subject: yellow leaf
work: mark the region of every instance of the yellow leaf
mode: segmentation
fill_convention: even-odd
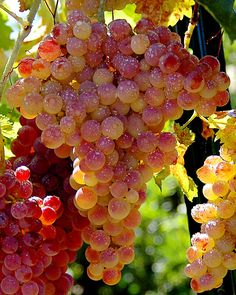
[[[195,134],[187,127],[186,126],[183,130],[180,124],[176,123],[174,125],[174,131],[176,135],[177,139],[179,143],[185,145],[187,147],[191,145],[194,141],[195,137]]]
[[[18,0],[20,8],[20,10],[19,8],[20,12],[23,12],[29,9],[33,2],[33,0]]]
[[[187,175],[187,172],[185,168],[182,164],[178,163],[175,165],[171,165],[170,170],[172,175],[175,176],[179,183],[180,187],[185,195],[191,201],[196,197],[198,196],[198,190],[196,185],[192,179],[192,178]]]
[[[154,22],[159,25],[169,26],[173,26],[180,20],[185,16],[190,18],[192,14],[192,6],[196,3],[192,0],[175,0],[177,1],[169,0],[160,0],[156,1],[150,0],[133,0],[137,7],[135,12],[140,13],[145,17],[150,19]]]

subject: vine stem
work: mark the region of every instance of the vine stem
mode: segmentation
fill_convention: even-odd
[[[24,27],[26,24],[27,26],[27,22],[25,22],[22,18],[18,16],[3,5],[0,3],[0,8],[5,11],[5,12],[11,16]]]
[[[198,115],[196,111],[194,111],[192,115],[185,124],[181,126],[181,128],[182,130],[186,128],[197,116],[198,118]]]
[[[17,57],[20,49],[24,40],[29,34],[31,31],[33,21],[38,10],[41,2],[41,0],[35,0],[31,6],[31,7],[24,25],[18,35],[15,45],[9,58],[4,69],[1,80],[0,81],[0,100],[1,100],[8,76],[11,74],[12,68]]]
[[[187,49],[189,48],[190,41],[193,33],[193,31],[196,26],[198,22],[199,16],[198,7],[199,9],[199,4],[197,3],[195,3],[193,10],[191,19],[190,19],[187,31],[185,32],[184,41],[184,48]]]
[[[100,0],[99,4],[98,13],[98,21],[101,23],[105,23],[105,18],[104,13],[106,0]]]

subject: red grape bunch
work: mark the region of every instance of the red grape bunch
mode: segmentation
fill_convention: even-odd
[[[207,203],[199,204],[193,207],[192,212],[192,216],[195,221],[201,224],[201,231],[193,235],[191,240],[192,246],[187,249],[187,256],[189,263],[185,269],[185,274],[191,278],[191,286],[193,290],[199,293],[210,290],[214,288],[218,288],[222,283],[224,278],[229,270],[236,270],[236,255],[235,251],[236,237],[236,168],[235,162],[229,162],[225,161],[219,156],[210,156],[205,161],[203,166],[197,170],[198,178],[205,184],[203,187],[203,194],[208,201]]]
[[[31,295],[43,294],[44,285],[40,277],[47,269],[52,260],[52,257],[58,253],[58,247],[50,237],[44,239],[43,231],[56,220],[61,203],[58,197],[54,196],[47,196],[38,203],[38,197],[31,197],[33,186],[29,179],[30,175],[30,170],[25,166],[18,167],[15,171],[11,169],[9,163],[7,163],[7,168],[0,177],[1,202],[0,211],[1,245],[1,268],[0,270],[1,282],[0,286],[1,294],[33,294]]]
[[[41,143],[40,132],[36,126],[34,120],[25,119],[21,117],[20,121],[23,126],[19,129],[17,138],[12,143],[12,152],[17,156],[10,159],[6,165],[6,169],[0,179],[0,189],[1,195],[0,199],[1,241],[1,275],[0,294],[38,295],[49,294],[66,295],[73,284],[73,278],[66,273],[69,263],[74,262],[78,251],[82,246],[83,242],[81,232],[89,223],[88,219],[79,215],[73,203],[73,196],[75,192],[69,184],[69,178],[72,171],[71,160],[58,158],[53,151],[47,148]]]

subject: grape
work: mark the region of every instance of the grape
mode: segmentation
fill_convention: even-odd
[[[200,96],[196,93],[190,93],[185,90],[184,90],[180,92],[177,98],[177,102],[179,106],[185,110],[190,110],[194,109],[197,105],[200,99]]]
[[[43,100],[41,95],[37,93],[30,93],[23,99],[22,106],[21,106],[24,110],[27,113],[33,116],[35,116],[43,110]]]
[[[38,78],[42,80],[46,80],[50,75],[51,70],[50,69],[50,63],[47,61],[43,59],[40,58],[35,60],[34,61],[32,65],[32,76]]]
[[[203,259],[204,263],[209,267],[213,267],[211,268],[217,267],[221,264],[223,259],[222,255],[220,251],[216,249],[213,249],[208,252],[204,254]]]
[[[88,120],[82,124],[81,127],[81,136],[84,137],[82,138],[88,142],[97,142],[100,137],[101,133],[101,129],[100,125],[97,121],[93,120]]]
[[[155,67],[159,65],[159,61],[161,56],[166,53],[166,48],[163,44],[159,43],[154,43],[156,44],[152,44],[146,51],[144,55],[145,59],[145,60],[150,66]]]
[[[145,107],[142,114],[142,118],[145,123],[149,126],[155,126],[162,122],[163,117],[163,113],[161,109],[156,107],[148,106],[146,107]]]
[[[196,93],[200,92],[203,88],[205,84],[204,78],[202,77],[201,73],[200,73],[196,71],[191,71],[185,78],[184,83],[184,87],[188,92],[192,93]]]
[[[121,277],[121,273],[118,269],[114,268],[108,268],[103,271],[103,277],[102,275],[103,282],[107,284],[107,285],[111,285],[111,286],[116,284],[120,281]]]
[[[11,208],[11,213],[13,217],[17,219],[21,219],[25,217],[26,217],[27,213],[27,206],[22,202],[17,202],[13,204]]]
[[[17,180],[21,182],[24,181],[28,180],[30,176],[30,171],[28,167],[24,166],[22,166],[18,167],[15,171],[15,173]]]
[[[115,55],[112,61],[114,66],[120,73],[124,78],[131,79],[138,74],[140,65],[139,64],[138,60],[135,58],[130,56],[118,55],[119,54]]]
[[[97,196],[93,189],[85,186],[81,188],[77,191],[75,198],[75,205],[82,209],[89,209],[93,207],[94,207],[97,202]]]
[[[59,24],[55,24],[53,28],[52,33],[53,40],[55,40],[57,44],[63,45],[66,44],[68,38],[72,36],[72,34],[71,27],[67,24],[61,23],[57,23]]]
[[[123,264],[129,264],[133,261],[135,253],[134,252],[134,248],[131,246],[124,246],[118,249],[118,251],[119,262],[121,262]]]
[[[126,20],[122,19],[116,19],[118,20],[113,20],[109,25],[109,29],[112,36],[116,41],[120,41],[123,39],[124,39],[130,35],[131,35],[132,29],[131,27]]]
[[[178,69],[180,65],[180,61],[178,57],[179,56],[177,56],[171,52],[165,54],[160,57],[159,62],[158,64],[162,72],[166,74],[170,74],[178,70]]]
[[[102,124],[101,125],[101,130],[103,135],[106,136],[111,139],[118,139],[122,134],[124,130],[124,127],[122,121],[118,118],[114,116],[110,116],[103,120]]]
[[[130,204],[125,200],[121,198],[112,198],[109,202],[108,207],[108,211],[111,217],[118,220],[123,220],[129,214],[130,210]]]
[[[100,85],[108,83],[112,83],[113,79],[113,73],[108,70],[109,69],[103,68],[97,68],[93,76],[93,80],[95,84],[99,86]]]
[[[19,283],[15,277],[11,275],[7,275],[9,276],[4,277],[1,282],[1,288],[2,292],[4,292],[6,294],[16,294],[19,289]]]
[[[26,77],[30,76],[32,73],[32,65],[34,61],[34,58],[23,58],[20,62],[18,66],[18,70],[21,76],[25,78]]]
[[[219,72],[220,68],[220,64],[217,58],[209,55],[205,55],[207,56],[202,57],[200,61],[200,65],[202,63],[206,63],[210,66],[212,70],[212,74],[215,74]]]
[[[64,80],[68,78],[69,78],[72,73],[72,65],[68,59],[64,57],[60,57],[51,63],[51,72],[54,78],[58,80]]]
[[[36,283],[33,281],[29,282],[24,283],[21,287],[21,290],[23,295],[31,294],[33,295],[37,295],[39,291],[39,287],[38,287],[37,283]]]
[[[56,117],[54,116],[56,115],[53,115],[46,113],[43,112],[39,114],[36,118],[36,123],[37,127],[41,130],[45,130],[49,125],[52,125],[56,123],[57,121]]]
[[[8,89],[6,93],[6,96],[7,102],[11,108],[16,107],[20,107],[22,103],[25,96],[25,91],[23,85],[20,85],[20,83],[16,84],[15,84]]]
[[[225,226],[224,222],[223,222],[219,220],[211,220],[206,223],[205,230],[208,235],[214,239],[218,239],[222,237],[224,235],[225,231]]]
[[[46,112],[50,114],[56,114],[60,112],[63,104],[62,99],[59,95],[51,94],[49,94],[45,96],[43,102],[43,107]]]
[[[43,41],[39,44],[38,51],[38,53],[40,57],[50,62],[55,60],[56,58],[61,56],[62,54],[61,50],[60,45],[59,45],[52,39],[47,39]]]
[[[149,37],[144,34],[138,34],[133,36],[132,35],[131,42],[131,47],[135,54],[139,54],[140,55],[145,53],[150,44]]]
[[[102,251],[106,250],[109,246],[110,242],[110,237],[102,230],[95,230],[91,235],[90,242],[91,248],[97,251]]]
[[[60,146],[64,143],[64,135],[61,130],[59,125],[50,125],[45,129],[43,131],[41,137],[42,143],[46,146],[50,148],[56,148]]]
[[[87,40],[90,36],[92,31],[92,27],[91,26],[88,22],[84,21],[77,21],[73,27],[73,33],[75,36],[76,37],[82,40]]]
[[[15,276],[18,281],[21,282],[27,282],[31,280],[32,276],[32,270],[29,266],[25,265],[21,265],[15,272]]]
[[[20,267],[21,265],[21,259],[19,255],[17,254],[9,254],[5,256],[4,261],[4,266],[10,271],[14,271]]]

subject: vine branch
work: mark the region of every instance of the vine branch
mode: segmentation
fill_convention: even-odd
[[[20,17],[13,12],[11,11],[3,5],[0,3],[0,8],[5,11],[5,12],[11,16],[24,27],[26,24],[26,22]]]
[[[100,0],[99,4],[98,13],[98,21],[101,23],[105,23],[105,18],[104,13],[106,0]]]
[[[199,16],[198,7],[199,9],[199,4],[197,3],[195,3],[193,10],[191,19],[190,19],[187,31],[185,32],[184,43],[184,48],[187,49],[189,48],[190,41],[193,33],[193,31],[198,22]]]
[[[3,92],[5,88],[7,79],[12,70],[13,65],[17,57],[22,44],[24,40],[29,34],[31,30],[33,21],[38,10],[41,2],[41,0],[35,0],[31,6],[31,7],[24,25],[19,33],[13,49],[11,55],[8,60],[4,69],[1,80],[0,81],[0,100],[1,100]]]

